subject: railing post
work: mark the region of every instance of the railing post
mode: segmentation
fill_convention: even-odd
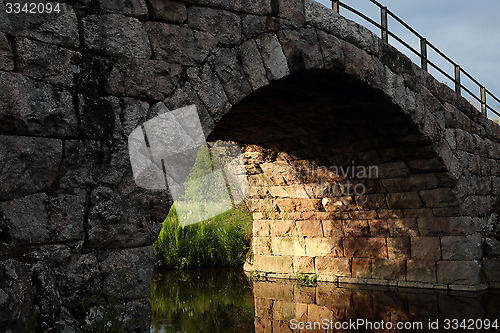
[[[461,69],[459,65],[455,65],[455,90],[457,94],[461,95],[461,80],[460,75],[461,77]]]
[[[388,43],[388,22],[387,7],[382,7],[381,10],[381,26],[382,26],[381,30],[382,40]]]
[[[486,90],[484,86],[481,86],[481,110],[483,114],[487,115],[487,111],[486,96]]]
[[[427,56],[427,42],[425,38],[422,38],[421,41],[421,68],[426,71],[428,71]]]
[[[332,0],[332,8],[335,12],[339,13],[339,0]]]

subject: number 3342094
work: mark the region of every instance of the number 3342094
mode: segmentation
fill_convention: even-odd
[[[17,14],[21,13],[32,14],[40,14],[47,13],[45,14],[55,13],[59,13],[62,11],[61,7],[59,3],[28,3],[6,2],[5,5],[5,9],[7,14]]]

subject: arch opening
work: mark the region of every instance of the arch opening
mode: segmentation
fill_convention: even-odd
[[[444,255],[441,250],[442,236],[448,235],[456,220],[461,219],[458,200],[453,191],[456,183],[430,141],[422,135],[409,116],[391,102],[384,93],[346,74],[323,70],[310,70],[297,72],[256,91],[231,109],[216,125],[208,140],[236,141],[241,145],[249,182],[249,192],[245,201],[254,216],[252,251],[245,268],[278,277],[293,277],[297,274],[316,274],[319,280],[414,286],[435,285],[442,283],[437,268]]]

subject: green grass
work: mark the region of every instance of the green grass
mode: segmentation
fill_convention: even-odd
[[[316,274],[312,275],[302,274],[297,272],[296,274],[297,282],[299,286],[311,286],[316,287],[317,285],[317,276]]]
[[[253,218],[251,214],[244,205],[240,204],[235,208],[208,220],[183,227],[179,223],[174,207],[172,207],[167,217],[163,223],[163,227],[157,240],[154,245],[157,261],[157,267],[166,268],[182,269],[208,267],[233,267],[243,264],[248,250]]]

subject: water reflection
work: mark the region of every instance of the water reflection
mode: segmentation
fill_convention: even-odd
[[[217,269],[218,270],[182,271],[163,271],[155,273],[153,278],[151,303],[152,309],[152,321],[151,332],[161,333],[178,332],[254,332],[254,301],[251,289],[246,277],[242,270],[226,269]]]
[[[282,280],[249,282],[241,270],[219,270],[176,272],[170,271],[157,273],[154,278],[152,302],[153,318],[151,332],[302,332],[500,332],[500,329],[491,328],[487,330],[466,329],[444,330],[444,319],[486,319],[497,320],[500,326],[500,291],[473,293],[435,291],[412,289],[405,290],[380,287],[365,288],[352,285],[338,285],[331,283],[320,283],[315,287],[298,286],[294,281]],[[422,323],[422,329],[393,330],[361,327],[357,329],[322,329],[300,330],[299,325],[321,322],[325,319],[331,324],[353,321],[360,319],[376,324],[383,321],[395,324],[401,322]],[[439,319],[439,329],[429,329],[429,321],[434,322]]]
[[[445,330],[445,319],[479,319],[484,318],[497,319],[500,326],[500,295],[493,293],[453,293],[413,289],[406,290],[381,287],[372,287],[364,289],[356,285],[338,285],[331,283],[319,283],[317,287],[304,287],[290,281],[279,280],[274,282],[253,282],[255,302],[255,332],[262,332],[413,332],[460,332],[461,330]],[[482,332],[500,332],[500,329],[491,328],[492,319],[489,330],[476,330]],[[355,330],[349,323],[364,320]],[[398,323],[409,325],[407,329],[396,329]],[[429,329],[430,322],[434,325],[438,329]],[[463,331],[472,332],[477,331],[468,329]],[[317,329],[303,330],[307,328],[313,328]],[[455,325],[452,321],[448,325]]]

